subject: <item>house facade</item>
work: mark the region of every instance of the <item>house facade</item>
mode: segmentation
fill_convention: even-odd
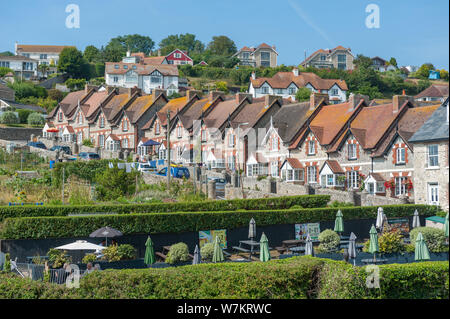
[[[422,204],[427,204],[440,206],[444,210],[449,211],[449,114],[448,97],[445,102],[439,107],[423,125],[411,138],[409,142],[414,145],[415,154],[413,159],[415,168],[414,183],[415,203]]]
[[[22,56],[33,59],[38,61],[38,64],[43,64],[51,66],[58,66],[59,56],[63,49],[68,48],[74,48],[74,46],[47,45],[30,45],[18,44],[16,41],[15,46],[15,56]],[[49,73],[52,73],[51,69]]]
[[[426,89],[415,96],[414,95],[414,99],[417,101],[428,101],[432,102],[436,101],[441,102],[443,103],[449,95],[449,85],[442,85],[432,84],[431,86]]]
[[[304,67],[325,68],[334,68],[344,70],[353,70],[354,66],[353,62],[354,60],[354,56],[350,48],[346,48],[342,46],[339,46],[333,49],[320,49],[316,51],[304,60],[300,65]]]
[[[175,65],[187,65],[185,64],[193,65],[193,59],[189,57],[186,51],[183,51],[179,49],[176,49],[170,53],[165,57],[167,61],[168,64]]]
[[[298,88],[305,87],[313,92],[324,93],[328,93],[330,103],[341,103],[346,101],[348,88],[346,83],[344,80],[332,79],[323,79],[314,73],[306,72],[301,72],[295,67],[292,72],[279,72],[270,78],[256,78],[255,73],[252,73],[248,91],[252,96],[256,98],[267,95],[276,95],[285,98],[289,98],[294,101]]]
[[[239,65],[243,65],[255,67],[277,67],[277,58],[278,54],[276,50],[275,46],[271,46],[265,43],[263,43],[256,47],[257,48],[245,46],[232,56],[240,59]]]
[[[0,67],[4,67],[12,69],[17,77],[27,80],[37,76],[37,68],[39,61],[35,59],[20,55],[14,56],[0,56]]]

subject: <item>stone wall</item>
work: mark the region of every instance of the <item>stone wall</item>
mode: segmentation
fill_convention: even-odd
[[[255,177],[243,177],[242,180],[244,190],[261,191],[265,193],[270,193],[270,179],[268,178],[264,178],[266,179],[259,180]]]
[[[361,206],[378,206],[387,205],[406,204],[411,203],[408,199],[407,197],[401,198],[396,198],[383,196],[373,195],[365,191],[364,191],[360,193],[361,202]]]
[[[334,189],[326,188],[315,188],[313,192],[317,195],[330,195],[330,202],[336,201],[348,203],[357,204],[356,201],[355,196],[356,192],[350,191],[343,191]]]
[[[297,195],[308,195],[309,193],[309,186],[307,185],[296,184],[292,183],[286,182],[277,181],[277,194],[284,196]]]
[[[39,136],[42,132],[42,128],[30,128],[10,127],[0,127],[0,139],[11,141],[30,141],[30,138],[33,133],[35,136]]]

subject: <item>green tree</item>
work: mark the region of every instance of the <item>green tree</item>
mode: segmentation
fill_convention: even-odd
[[[296,101],[301,102],[307,101],[310,99],[311,91],[311,90],[305,87],[300,87],[302,88],[299,88],[295,96]]]
[[[14,112],[8,111],[3,113],[0,116],[0,123],[3,124],[17,124],[19,123],[19,119],[15,114]]]
[[[449,79],[449,72],[447,70],[443,69],[442,69],[438,72],[440,72],[440,77],[443,81],[444,80],[448,81]]]
[[[197,40],[195,34],[185,33],[187,34],[170,35],[162,40],[159,44],[160,49],[162,55],[166,55],[173,51],[173,50],[177,48],[179,49],[188,51],[189,54],[196,53],[202,53],[205,47],[203,43],[199,40]]]
[[[96,176],[98,198],[102,200],[114,200],[120,197],[127,196],[134,194],[136,185],[136,177],[139,173],[135,171],[128,173],[123,169],[119,169],[115,164],[114,168],[109,168],[104,171]]]
[[[101,60],[101,53],[99,49],[92,45],[90,45],[86,47],[83,54],[84,59],[88,62],[97,62]]]
[[[0,56],[14,56],[14,54],[12,52],[8,51],[3,51],[5,52],[0,52]]]
[[[132,34],[134,35],[129,35],[119,36],[115,38],[111,39],[106,48],[106,49],[111,48],[116,48],[121,47],[126,52],[128,49],[132,52],[142,52],[147,55],[148,55],[150,51],[154,48],[155,43],[150,37],[137,34]]]
[[[12,73],[13,75],[15,74],[14,70],[11,69],[6,67],[0,67],[0,77],[2,77],[9,73]]]
[[[391,57],[389,61],[389,64],[395,67],[396,68],[398,68],[397,60],[393,57]]]
[[[235,44],[234,41],[227,37],[227,36],[222,35],[220,36],[214,36],[212,37],[212,41],[209,43],[207,48],[213,55],[217,55],[230,56],[237,52],[237,49]]]
[[[435,70],[435,68],[433,64],[429,63],[425,63],[419,68],[415,74],[416,77],[424,79],[428,79],[429,77],[429,73],[431,70]]]
[[[64,97],[64,93],[56,89],[51,89],[49,90],[48,91],[48,96],[49,98],[54,100],[58,102],[60,102]]]
[[[47,73],[49,69],[49,66],[46,64],[43,63],[38,65],[38,71],[40,71],[43,77],[46,77]]]
[[[46,98],[48,94],[46,89],[42,87],[34,85],[34,84],[30,82],[21,81],[17,81],[13,83],[8,83],[8,86],[14,90],[16,99],[21,99],[29,97]]]
[[[371,58],[368,57],[361,54],[358,54],[356,58],[355,58],[353,62],[356,67],[356,68],[363,67],[367,68],[371,66],[372,65],[372,61]]]
[[[219,81],[215,83],[215,88],[217,91],[221,91],[227,93],[229,92],[229,90],[227,86],[227,83],[223,81]]]
[[[45,120],[43,116],[40,114],[36,112],[32,112],[28,117],[27,121],[29,125],[36,126],[42,126],[45,124]]]
[[[17,111],[19,118],[19,122],[22,124],[26,124],[29,116],[33,111],[29,109],[18,109]]]
[[[58,71],[66,73],[73,78],[79,78],[86,77],[85,70],[85,65],[86,63],[81,52],[73,47],[67,47],[62,50],[59,56],[58,67]]]
[[[116,46],[113,45],[102,48],[101,52],[102,60],[106,62],[120,62],[125,55],[126,53],[126,49],[125,49],[121,46],[116,44]]]

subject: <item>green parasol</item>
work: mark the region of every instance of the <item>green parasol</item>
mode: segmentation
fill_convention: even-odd
[[[334,231],[338,233],[343,233],[344,229],[343,219],[343,215],[341,211],[342,210],[338,210],[336,217]]]
[[[222,262],[224,261],[224,257],[222,249],[220,245],[220,240],[219,236],[217,236],[215,237],[213,255],[212,262],[216,263],[217,262]]]
[[[379,250],[378,235],[378,234],[374,225],[373,224],[370,230],[370,239],[369,252],[373,254],[374,254],[374,260],[376,260],[376,256],[375,253],[380,251]]]
[[[429,252],[423,237],[422,233],[419,233],[417,236],[415,243],[415,260],[418,261],[429,260],[430,258]]]
[[[144,259],[144,263],[148,265],[154,264],[156,262],[156,258],[154,252],[153,243],[149,235],[148,238],[145,244],[146,247]]]
[[[260,260],[263,262],[269,261],[271,258],[269,250],[268,241],[268,239],[264,233],[263,233],[260,240]]]

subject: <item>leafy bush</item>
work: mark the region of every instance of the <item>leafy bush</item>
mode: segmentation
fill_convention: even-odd
[[[334,251],[339,247],[340,239],[339,235],[337,233],[330,229],[326,229],[320,233],[318,238],[320,242],[319,246],[319,250],[321,251],[330,252]]]
[[[427,246],[430,252],[441,252],[448,251],[448,247],[445,246],[446,241],[445,234],[444,230],[439,229],[431,227],[418,227],[411,230],[410,234],[410,238],[411,244],[415,245],[415,241],[418,233],[422,233]]]
[[[378,237],[379,247],[380,253],[388,254],[393,253],[401,253],[406,250],[406,246],[403,241],[403,237],[399,231],[392,231],[390,232],[386,232]],[[369,251],[370,242],[368,239],[364,244],[363,250],[365,253]]]
[[[43,116],[36,112],[34,112],[30,114],[27,119],[28,124],[34,126],[42,126],[45,124],[45,120],[44,120]]]
[[[91,140],[89,139],[85,139],[82,141],[82,145],[88,147],[94,147],[94,146]]]
[[[67,256],[66,257],[67,252],[52,248],[47,253],[49,264],[52,268],[61,268],[64,264],[69,263],[71,262],[71,258]]]
[[[15,114],[14,112],[10,111],[6,111],[0,115],[0,123],[3,124],[19,124],[19,119]]]
[[[92,253],[89,253],[85,255],[82,259],[82,263],[87,264],[90,262],[91,262],[91,263],[96,261],[97,260],[97,256],[96,255]]]
[[[164,204],[150,204],[148,205],[126,205],[66,207],[57,206],[53,208],[42,206],[36,210],[24,207],[2,207],[0,211],[0,217],[6,217],[11,213],[17,216],[29,216],[30,212],[41,216],[50,212],[59,214],[59,217],[35,217],[8,218],[3,221],[0,234],[1,239],[12,239],[66,237],[83,237],[106,225],[121,230],[124,234],[145,233],[174,233],[188,231],[198,231],[202,229],[230,229],[247,226],[250,219],[254,218],[258,226],[268,225],[309,223],[335,220],[337,209],[324,208],[289,210],[266,210],[238,211],[236,206],[234,211],[211,211],[207,212],[199,211],[195,212],[149,213],[152,206],[160,207]],[[383,207],[385,214],[389,217],[396,217],[411,216],[416,208],[422,216],[432,216],[435,210],[432,206],[422,205],[393,205]],[[340,209],[347,219],[375,219],[377,214],[377,207],[351,207]],[[68,213],[93,212],[102,212],[100,211],[117,213],[119,214],[103,215],[60,217]],[[216,205],[226,205],[226,201],[215,201]],[[182,205],[190,206],[190,202]],[[148,213],[137,213],[143,211]],[[131,212],[135,214],[127,214]]]
[[[118,253],[121,261],[122,260],[132,260],[136,258],[136,249],[131,245],[127,244],[123,244],[118,246]]]
[[[214,244],[212,243],[206,243],[200,250],[200,255],[201,253],[202,260],[208,261],[212,261],[214,250]]]
[[[29,109],[18,109],[15,111],[17,111],[19,118],[19,123],[24,124],[28,123],[28,118],[31,113],[33,113],[33,111]]]
[[[167,263],[171,264],[175,264],[180,262],[184,262],[189,260],[189,253],[188,246],[184,243],[178,243],[171,246],[168,254],[166,260]]]
[[[121,259],[118,250],[118,245],[110,245],[102,250],[103,256],[104,254],[103,259],[107,260],[109,262],[120,261]]]
[[[104,171],[96,176],[97,188],[97,195],[100,200],[113,200],[119,197],[123,196],[127,196],[135,193],[136,187],[136,178],[141,174],[137,171],[132,171],[128,173],[123,169],[119,169],[116,165],[112,168],[109,168]]]
[[[345,202],[341,202],[336,200],[334,201],[330,204],[329,203],[328,207],[354,207],[354,204],[353,203]]]

